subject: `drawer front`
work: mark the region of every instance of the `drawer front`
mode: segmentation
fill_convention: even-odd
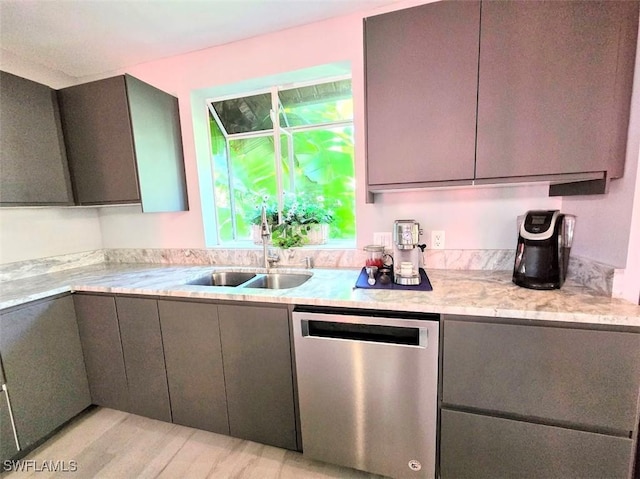
[[[442,409],[441,421],[441,479],[488,479],[511,478],[543,479],[630,478],[633,443],[631,439],[524,422]]]
[[[444,323],[443,358],[443,403],[448,404],[554,420],[625,433],[635,429],[640,381],[640,334],[621,332],[582,330],[551,327],[489,323],[451,320],[449,316]]]

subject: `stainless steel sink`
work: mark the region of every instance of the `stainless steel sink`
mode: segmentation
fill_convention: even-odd
[[[190,281],[185,284],[190,285],[215,286],[213,287],[226,286],[244,288],[275,289],[286,289],[295,287],[301,285],[311,278],[312,273],[259,273],[232,271],[219,271]]]
[[[238,286],[256,277],[256,273],[231,271],[219,271],[221,272],[216,272],[189,282],[186,284],[193,285],[216,286]]]
[[[268,273],[270,274],[259,275],[257,278],[242,285],[242,287],[247,288],[279,289],[286,289],[296,287],[301,285],[310,279],[311,275],[307,274],[283,273]]]

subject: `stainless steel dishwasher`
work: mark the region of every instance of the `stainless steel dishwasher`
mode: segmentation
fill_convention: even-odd
[[[303,454],[310,458],[398,478],[435,478],[437,402],[439,315],[322,308],[297,308],[293,312],[294,341],[300,410]]]

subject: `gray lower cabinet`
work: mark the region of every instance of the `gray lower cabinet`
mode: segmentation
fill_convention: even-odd
[[[115,300],[113,296],[83,294],[75,293],[74,299],[79,331],[83,350],[92,403],[97,405],[125,411],[129,411],[129,400],[126,374]]]
[[[296,429],[293,386],[292,363],[288,310],[284,308],[267,306],[251,306],[219,305],[218,311],[219,316],[229,419],[230,435],[280,447],[296,450]]]
[[[630,478],[632,461],[638,433],[638,403],[640,387],[640,334],[631,332],[568,328],[557,325],[531,325],[516,321],[494,321],[484,318],[449,316],[444,316],[442,349],[441,444],[441,470],[443,479],[470,477],[553,477],[572,478],[593,477]]]
[[[628,478],[630,458],[633,441],[629,438],[611,436],[578,430],[464,412],[443,409],[441,416],[441,479],[478,479],[523,478],[532,479],[609,478]]]
[[[73,205],[73,199],[56,95],[54,90],[44,85],[4,72],[0,72],[0,122],[2,130],[0,137],[0,205],[5,206],[36,205]]]
[[[175,423],[228,435],[229,428],[220,336],[217,305],[209,303],[200,303],[183,301],[159,300],[158,305],[164,350],[173,421]]]
[[[165,421],[171,422],[171,412],[163,347],[157,301],[153,299],[124,297],[116,297],[116,305],[122,344],[129,396],[129,411],[136,414]]]
[[[180,124],[177,98],[170,95],[129,75],[122,75],[57,90],[71,176],[77,203],[83,205],[130,203],[142,203],[143,212],[183,211],[188,209]]]
[[[76,319],[73,300],[70,295],[54,299],[38,302],[4,312],[0,316],[0,349],[18,436],[21,448],[26,449],[33,445],[90,405],[91,401]]]

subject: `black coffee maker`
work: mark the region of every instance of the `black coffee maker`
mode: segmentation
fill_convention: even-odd
[[[513,282],[517,285],[528,288],[546,290],[560,288],[565,280],[569,262],[569,258],[575,224],[575,216],[563,214],[556,210],[533,210],[527,212],[520,223],[519,217],[519,233],[513,273]]]

